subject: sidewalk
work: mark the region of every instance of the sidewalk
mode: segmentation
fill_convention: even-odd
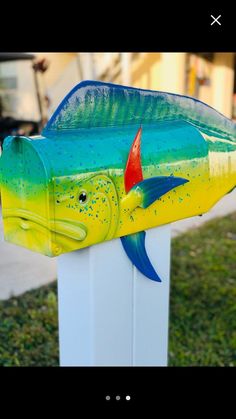
[[[56,279],[56,258],[51,258],[32,252],[28,250],[3,241],[3,231],[1,215],[1,210],[0,212],[0,300],[8,299],[12,296],[21,294],[31,289],[39,287]],[[217,203],[211,211],[200,217],[194,217],[176,222],[172,224],[172,238],[192,228],[199,227],[207,221],[213,218],[223,216],[236,211],[236,188],[234,191],[224,197],[221,201]]]
[[[0,300],[4,300],[9,298],[14,295],[19,295],[31,289],[39,287],[56,279],[56,258],[49,258],[43,255],[38,254],[31,251],[3,241],[3,229],[1,213],[1,206],[0,209]]]

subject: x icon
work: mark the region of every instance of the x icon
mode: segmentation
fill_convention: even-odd
[[[211,27],[214,23],[218,23],[220,26],[221,24],[218,19],[222,16],[220,14],[216,19],[212,14],[211,17],[213,20],[211,24]]]

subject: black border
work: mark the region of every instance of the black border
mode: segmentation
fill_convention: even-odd
[[[68,3],[66,7],[48,8],[39,8],[35,11],[29,10],[20,11],[21,17],[16,13],[6,15],[6,19],[2,19],[1,26],[1,43],[0,48],[2,52],[117,52],[134,52],[138,51],[147,52],[231,52],[236,51],[235,30],[235,16],[232,4],[228,6],[224,4],[208,6],[204,2],[188,3],[175,2],[177,3],[166,2],[150,4],[146,2],[132,7],[121,3],[106,5],[101,4],[93,5],[86,11]],[[216,17],[221,14],[221,27],[217,24],[211,25],[212,20],[211,14]]]
[[[27,410],[38,415],[42,412],[47,416],[49,412],[55,413],[65,407],[67,412],[66,417],[71,418],[71,411],[75,412],[77,417],[81,416],[81,407],[86,408],[88,413],[93,410],[100,412],[100,408],[116,410],[123,406],[128,411],[138,408],[144,408],[147,413],[152,411],[156,418],[164,413],[165,418],[169,416],[173,408],[176,417],[178,411],[189,411],[189,419],[198,413],[203,417],[206,411],[206,406],[210,406],[212,418],[214,408],[224,407],[224,417],[231,417],[226,414],[227,410],[234,409],[235,401],[235,387],[236,369],[230,367],[226,368],[218,367],[173,367],[169,368],[161,367],[75,367],[45,368],[41,367],[33,368],[16,367],[14,368],[0,368],[1,381],[0,386],[2,403],[6,403],[6,396],[11,402],[9,408],[16,406],[19,414],[21,406]],[[125,394],[130,394],[130,401],[125,400]],[[120,395],[121,399],[117,401],[115,395]],[[105,400],[107,395],[111,397],[110,401]]]

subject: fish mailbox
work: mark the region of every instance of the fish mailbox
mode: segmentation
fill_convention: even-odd
[[[5,240],[49,256],[55,256],[118,237],[131,261],[146,277],[156,281],[162,280],[154,268],[145,249],[145,230],[185,218],[205,213],[222,197],[236,186],[236,125],[214,109],[193,98],[162,92],[138,89],[100,82],[86,81],[76,86],[64,99],[40,135],[30,138],[18,136],[6,138],[1,159],[1,186]]]

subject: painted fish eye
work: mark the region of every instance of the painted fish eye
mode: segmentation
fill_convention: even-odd
[[[88,196],[87,198],[87,194],[84,190],[83,192],[81,192],[79,196],[79,200],[80,204],[83,204],[87,202]]]

